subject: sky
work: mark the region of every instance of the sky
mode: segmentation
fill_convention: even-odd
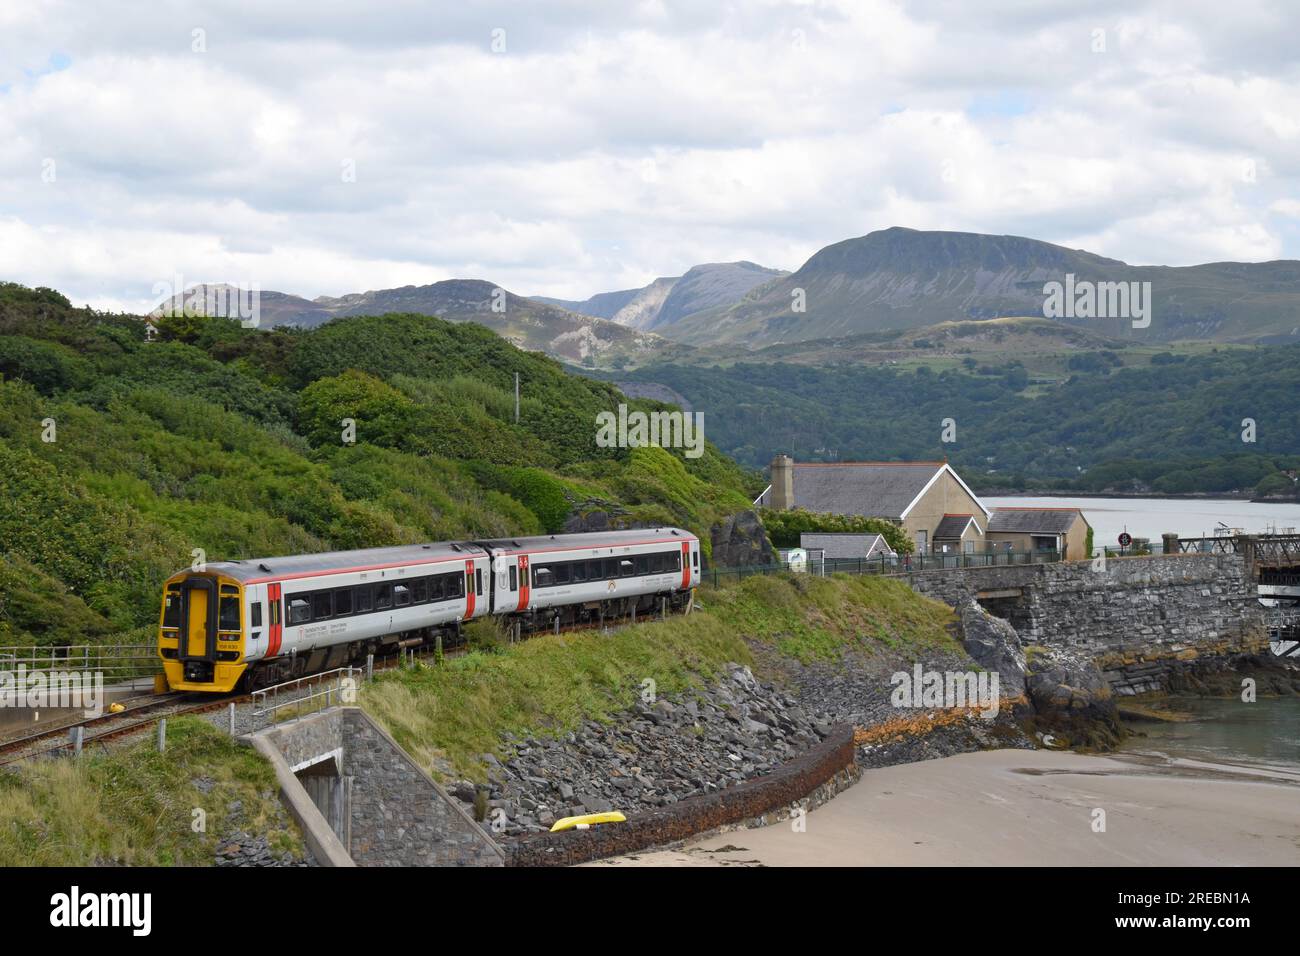
[[[314,297],[461,278],[486,279],[517,293],[574,298],[639,286],[699,263],[741,260],[793,270],[824,245],[894,225],[1029,236],[1144,265],[1300,257],[1300,3],[1208,0],[1061,2],[1057,0],[785,2],[551,0],[417,3],[411,0],[237,2],[10,0],[0,3],[0,279],[53,287],[97,309],[144,311],[178,283],[223,282]]]

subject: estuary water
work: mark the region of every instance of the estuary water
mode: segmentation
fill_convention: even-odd
[[[1300,529],[1300,504],[1278,503],[1259,503],[1230,499],[1102,498],[1084,497],[1028,497],[1013,496],[980,498],[988,508],[1003,507],[1079,507],[1094,530],[1094,545],[1115,546],[1120,533],[1126,531],[1134,537],[1145,537],[1157,543],[1164,532],[1175,532],[1181,537],[1212,536],[1220,525],[1255,533]]]
[[[1129,724],[1131,730],[1141,733],[1126,740],[1122,750],[1134,752],[1155,752],[1169,756],[1238,764],[1263,765],[1300,771],[1300,697],[1261,698],[1250,704],[1237,699],[1171,698],[1161,703],[1169,710],[1192,718],[1186,721],[1166,723],[1142,722]]]

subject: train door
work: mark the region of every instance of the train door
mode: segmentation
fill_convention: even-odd
[[[463,620],[469,620],[473,618],[476,604],[476,585],[475,562],[471,559],[466,559],[464,573],[465,579],[466,609]]]
[[[188,589],[188,617],[187,622],[185,655],[194,658],[204,658],[208,655],[210,642],[213,637],[209,629],[209,588],[195,587],[191,581]]]
[[[529,556],[521,553],[518,557],[518,572],[519,598],[517,610],[521,612],[528,608],[530,590],[529,583]]]

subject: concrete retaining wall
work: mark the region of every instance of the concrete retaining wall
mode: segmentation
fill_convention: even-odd
[[[588,830],[540,834],[522,839],[509,847],[509,866],[541,866],[570,865],[679,841],[713,830],[749,821],[766,822],[786,816],[791,806],[811,796],[822,801],[857,778],[852,725],[837,725],[820,745],[768,774],[713,793],[689,799],[673,805],[629,817],[626,822],[599,826]]]

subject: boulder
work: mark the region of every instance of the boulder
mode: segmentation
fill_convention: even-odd
[[[1042,732],[1054,738],[1051,745],[1088,749],[1110,749],[1122,740],[1125,733],[1119,717],[1111,689],[1103,674],[1094,662],[1067,650],[1032,647],[1026,657],[1026,690],[1035,711],[1034,724]]]
[[[757,512],[749,510],[728,517],[714,525],[710,531],[713,566],[722,568],[764,566],[777,563],[777,556],[768,539]]]
[[[1025,678],[1026,660],[1021,638],[1010,623],[987,612],[973,597],[961,611],[961,622],[964,650],[984,669],[998,674],[1001,694],[1010,699],[1022,697],[1026,691]]]

